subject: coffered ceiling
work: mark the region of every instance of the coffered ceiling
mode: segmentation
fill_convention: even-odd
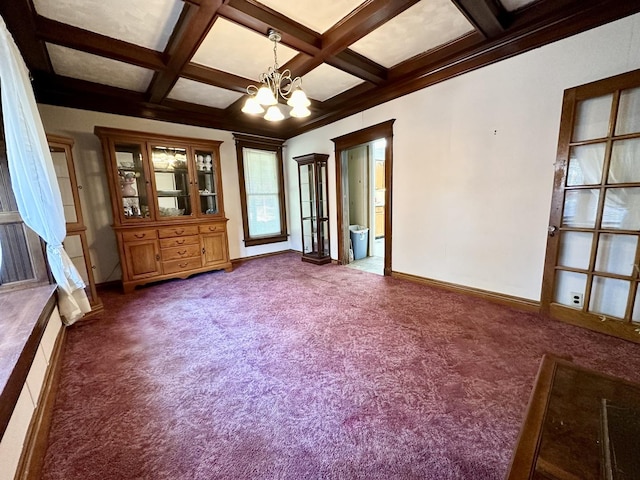
[[[440,81],[640,11],[639,1],[603,0],[159,0],[1,0],[0,11],[32,73],[36,95],[39,102],[283,138],[288,138]],[[257,84],[259,75],[273,65],[273,45],[266,33],[272,28],[280,32],[283,38],[277,49],[278,65],[301,77],[303,88],[312,101],[310,117],[271,122],[241,112],[248,84]]]

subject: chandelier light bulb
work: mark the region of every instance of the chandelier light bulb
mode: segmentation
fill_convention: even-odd
[[[287,102],[288,105],[297,108],[302,108],[307,107],[311,105],[310,101],[304,92],[301,88],[298,88],[292,92],[291,96]]]
[[[295,106],[290,112],[291,117],[301,118],[309,116],[311,112],[310,111],[306,106]]]
[[[283,114],[277,105],[274,105],[269,107],[266,114],[265,114],[264,118],[269,121],[280,121],[284,119],[284,115]]]
[[[270,88],[266,86],[262,86],[258,91],[256,95],[256,99],[259,104],[267,106],[272,105],[276,105],[277,101],[276,97],[273,92]]]
[[[262,107],[253,95],[247,98],[247,99],[241,111],[245,113],[252,114],[262,114],[266,110]]]

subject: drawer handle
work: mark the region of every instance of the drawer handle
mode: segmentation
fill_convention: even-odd
[[[176,240],[176,244],[181,245],[185,243],[185,239],[180,239],[182,240]]]
[[[202,254],[205,254],[205,249],[203,246],[202,250]]]
[[[184,251],[178,251],[177,253],[182,256],[183,254],[184,256],[187,252],[187,250],[182,250]]]
[[[188,262],[183,263],[179,264],[179,267],[184,268],[188,265]]]
[[[212,228],[210,225],[209,230],[209,231],[213,232],[217,230],[217,227],[213,226]]]
[[[141,239],[145,237],[147,235],[143,233],[144,234],[139,234],[135,233],[134,236],[137,238]]]
[[[184,233],[184,229],[180,229],[182,230],[174,230],[174,232],[178,235],[180,235]]]

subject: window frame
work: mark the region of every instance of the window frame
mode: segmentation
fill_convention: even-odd
[[[283,158],[282,151],[284,140],[271,138],[250,136],[238,134],[234,134],[236,148],[238,167],[238,173],[241,201],[244,238],[245,247],[288,241],[285,201],[284,177],[283,168]],[[248,217],[246,183],[244,167],[244,156],[243,152],[244,148],[248,148],[271,152],[275,152],[277,161],[277,169],[279,193],[280,229],[280,233],[274,235],[254,237],[250,236]]]

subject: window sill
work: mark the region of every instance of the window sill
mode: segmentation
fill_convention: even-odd
[[[0,343],[0,439],[2,438],[26,379],[50,316],[56,304],[55,285],[46,285],[27,289],[15,290],[0,294],[0,310],[2,314],[0,321],[0,329],[2,336]]]
[[[266,237],[245,239],[244,241],[246,247],[275,243],[284,242],[288,240],[288,234],[273,236]]]

